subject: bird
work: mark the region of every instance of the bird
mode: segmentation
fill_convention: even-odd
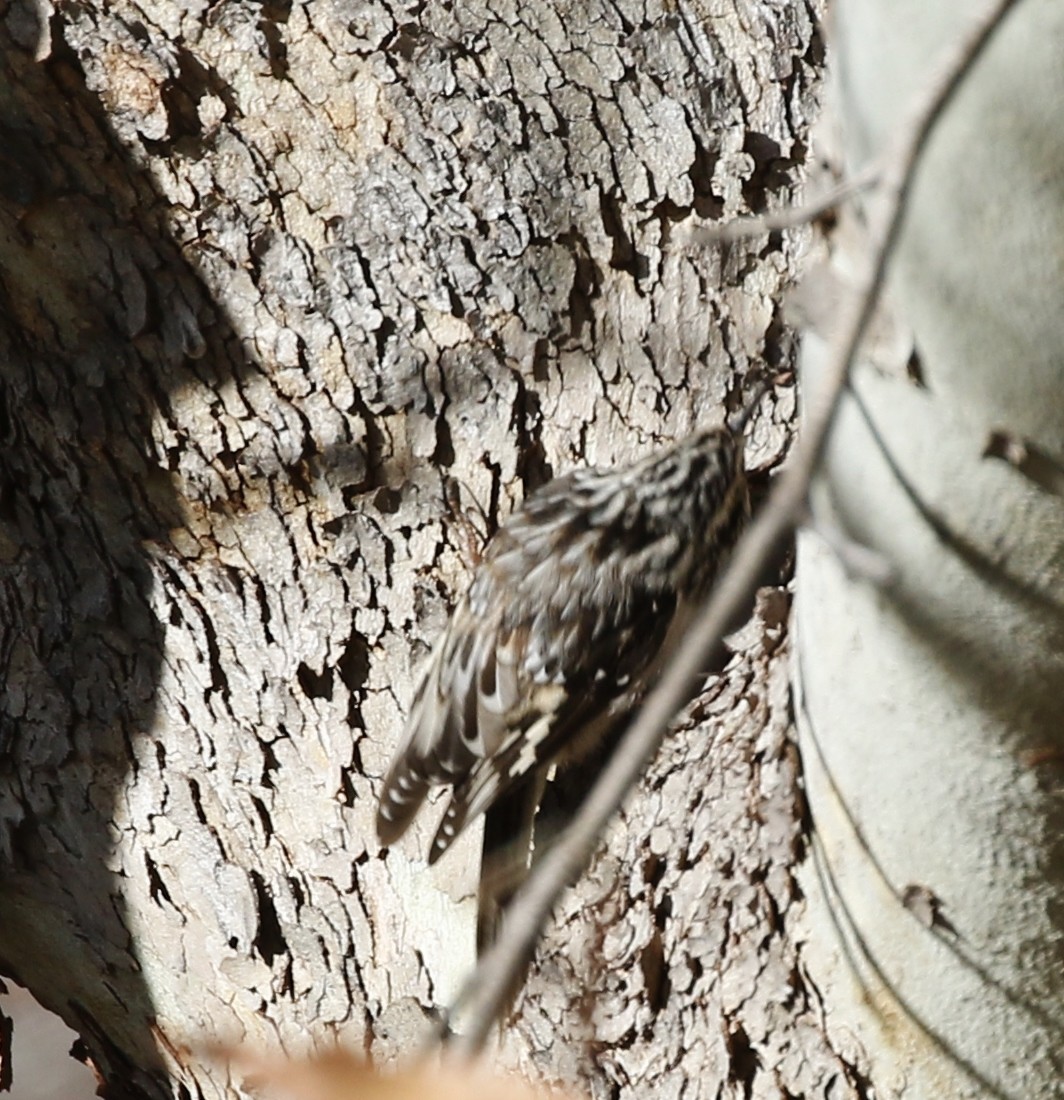
[[[438,861],[472,820],[489,810],[505,825],[485,831],[480,924],[487,929],[527,868],[534,814],[549,770],[589,759],[625,725],[678,646],[692,618],[705,599],[750,515],[750,499],[744,464],[744,430],[750,407],[729,424],[701,429],[671,446],[625,466],[578,468],[552,480],[528,496],[493,535],[420,675],[399,747],[384,780],[375,826],[381,846],[391,846],[405,833],[434,787],[451,787],[450,798],[428,850],[428,863]],[[487,850],[491,833],[496,851]]]

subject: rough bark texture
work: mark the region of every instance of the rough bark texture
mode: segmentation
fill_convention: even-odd
[[[839,419],[817,500],[819,519],[876,552],[893,572],[887,585],[846,569],[820,538],[802,537],[799,552],[796,649],[800,655],[802,754],[818,848],[801,882],[811,900],[809,968],[820,987],[832,989],[832,1027],[857,1036],[870,1052],[877,1095],[1019,1098],[1060,1096],[1064,1035],[1064,825],[1060,783],[1064,626],[1062,604],[1064,521],[1058,482],[1064,455],[1062,264],[1064,145],[1057,119],[1064,94],[1060,57],[1064,12],[1056,3],[1034,0],[1016,4],[936,129],[919,168],[892,275],[894,336],[869,350]],[[946,48],[982,4],[852,0],[839,8],[835,81],[848,161],[857,169],[887,146],[913,91],[929,82]],[[1028,460],[1014,467],[987,453],[995,432],[1026,448]],[[817,384],[820,348],[811,338],[802,353],[806,394]],[[840,241],[837,270],[852,270],[855,239]]]
[[[863,1096],[858,1053],[842,1042],[837,1055],[824,1048],[820,995],[806,980],[786,923],[798,900],[792,870],[804,850],[798,757],[791,739],[785,632],[790,602],[782,590],[764,590],[754,622],[735,639],[737,652],[723,674],[695,703],[606,837],[606,847],[585,879],[569,892],[542,947],[505,1046],[521,1050],[538,1076],[583,1080],[591,1096],[639,1095],[650,1088],[655,1097]]]
[[[815,4],[742,1],[726,5],[275,3],[10,4],[0,12],[0,283],[2,373],[0,817],[0,960],[79,1031],[113,1096],[223,1095],[231,1081],[202,1049],[216,1040],[299,1052],[332,1037],[379,1054],[402,1049],[425,1010],[448,999],[472,958],[476,836],[429,873],[423,830],[381,857],[372,834],[375,784],[395,743],[415,668],[467,573],[462,534],[447,500],[483,508],[489,525],[553,470],[629,457],[734,407],[742,379],[791,362],[778,299],[798,267],[798,234],[707,250],[686,244],[691,228],[794,199],[821,60]],[[801,818],[782,678],[784,601],[776,594],[733,665],[696,711],[710,726],[679,735],[617,825],[592,875],[569,896],[531,979],[507,1056],[547,1077],[581,1079],[595,1095],[855,1095],[850,1068],[823,1043],[816,1001],[784,933]],[[752,452],[764,464],[778,457],[784,433],[764,424]],[[789,391],[777,389],[776,424],[793,414]]]

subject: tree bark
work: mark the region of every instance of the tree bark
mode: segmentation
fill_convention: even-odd
[[[446,1003],[473,959],[476,833],[431,872],[423,863],[430,822],[383,855],[372,833],[376,788],[399,733],[415,667],[441,626],[470,566],[453,500],[491,527],[552,471],[628,459],[734,408],[749,381],[789,368],[793,348],[778,305],[800,262],[801,231],[709,249],[690,242],[699,226],[792,201],[798,192],[822,59],[815,3],[730,5],[434,4],[406,11],[390,4],[9,4],[0,23],[5,94],[0,100],[3,419],[0,795],[0,961],[75,1028],[113,1097],[225,1096],[241,1080],[208,1046],[296,1053],[336,1040],[379,1058],[408,1049],[427,1012]],[[788,726],[784,592],[767,592],[729,667],[701,699],[612,830],[591,873],[567,895],[534,967],[503,1053],[536,1077],[578,1082],[593,1095],[816,1095],[861,1096],[856,1052],[825,1043],[818,991],[806,982],[787,929],[803,813]],[[752,459],[766,469],[781,456],[794,395],[784,384],[753,439]]]
[[[1064,148],[1055,119],[1062,92],[1059,52],[1064,22],[1059,6],[1035,1],[1015,5],[935,129],[917,172],[891,280],[894,337],[868,352],[839,419],[817,499],[820,522],[879,554],[893,574],[885,585],[848,571],[816,535],[800,539],[796,617],[802,753],[817,843],[801,882],[811,901],[808,962],[817,984],[833,991],[832,1029],[857,1035],[872,1055],[872,1078],[883,1095],[1019,1098],[1060,1095],[1064,866],[1059,782],[1064,623],[1059,597],[1064,523],[1058,490],[1044,474],[1064,461],[1061,356],[1061,195]],[[856,170],[887,148],[915,90],[929,82],[944,51],[973,15],[973,5],[855,1],[839,7],[834,75],[847,159]],[[821,348],[811,336],[803,353],[805,392],[817,385]],[[840,273],[853,263],[852,235],[836,256]],[[999,459],[1022,444],[1028,457],[1012,466]]]

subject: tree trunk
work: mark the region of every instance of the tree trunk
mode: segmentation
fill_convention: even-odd
[[[432,4],[407,11],[372,1],[346,4],[11,3],[0,25],[3,418],[0,802],[0,961],[79,1032],[112,1097],[226,1096],[241,1083],[209,1045],[297,1053],[336,1040],[379,1057],[407,1048],[426,1013],[447,1002],[473,960],[477,835],[431,871],[423,864],[430,822],[382,855],[371,829],[379,780],[398,736],[416,668],[468,575],[470,560],[455,504],[494,526],[532,486],[576,464],[621,461],[733,410],[753,381],[790,367],[793,348],[778,305],[798,266],[802,231],[713,248],[691,243],[697,228],[796,198],[822,57],[815,5],[742,0],[732,5]],[[578,1082],[593,1095],[860,1095],[854,1052],[825,1043],[818,992],[806,982],[787,932],[802,814],[786,692],[785,592],[767,592],[727,671],[709,687],[612,829],[591,873],[566,896],[534,967],[504,1054],[537,1077]],[[794,390],[780,385],[749,450],[763,469],[780,458]]]
[[[1064,90],[1060,60],[1064,15],[1059,5],[1034,0],[1015,6],[935,130],[916,177],[891,283],[897,325],[912,331],[861,364],[835,433],[817,505],[821,521],[878,553],[893,573],[885,586],[848,571],[816,535],[800,541],[797,613],[802,754],[818,845],[801,882],[811,900],[808,963],[819,986],[833,990],[832,1028],[858,1037],[873,1054],[873,1078],[883,1095],[1018,1098],[1059,1096],[1064,975],[1064,859],[1060,783],[1064,624],[1060,601],[1064,524],[1058,488],[1044,475],[1064,461],[1061,332],[1064,147],[1057,118]],[[859,168],[887,147],[914,91],[930,81],[940,59],[980,4],[852,0],[840,6],[834,76],[849,162]],[[816,386],[820,350],[812,338],[804,353],[806,388]],[[994,456],[1026,444],[1027,460],[1011,467]]]

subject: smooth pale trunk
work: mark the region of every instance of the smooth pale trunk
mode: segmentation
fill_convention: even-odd
[[[868,1052],[877,1095],[917,1097],[1048,1097],[1061,1095],[1064,1054],[1064,731],[1061,720],[1064,691],[1064,517],[1061,499],[998,459],[982,457],[990,432],[1004,429],[1064,461],[1064,4],[1030,0],[1016,6],[936,132],[919,173],[891,285],[896,311],[913,330],[926,389],[899,372],[862,365],[855,379],[866,417],[851,399],[845,405],[815,497],[817,519],[881,554],[895,572],[887,586],[849,572],[818,534],[803,534],[799,547],[796,678],[802,751],[816,840],[802,879],[809,896],[811,974],[834,1008],[834,1027],[855,1032]],[[845,0],[835,11],[836,98],[850,169],[860,168],[884,147],[930,69],[975,6],[967,0]],[[803,352],[806,393],[816,386],[823,359],[823,341],[809,336]]]

